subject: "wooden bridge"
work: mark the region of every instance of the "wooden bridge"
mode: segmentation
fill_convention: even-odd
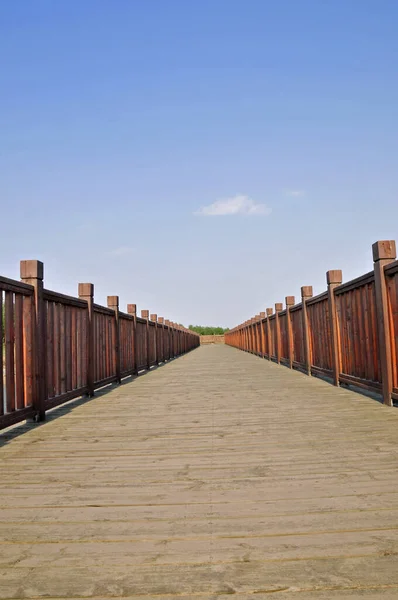
[[[35,260],[22,263],[23,282],[0,278],[5,367],[2,376],[0,455],[0,599],[63,599],[215,599],[234,594],[238,600],[284,596],[302,600],[398,598],[398,508],[398,413],[391,405],[396,396],[397,266],[391,242],[376,245],[374,270],[358,280],[341,285],[330,274],[328,292],[312,299],[305,287],[301,302],[248,321],[226,336],[227,345],[198,346],[198,337],[176,324],[145,312],[138,318],[134,304],[123,314],[116,296],[109,297],[107,308],[94,303],[92,284],[81,284],[78,299],[44,289],[42,265]],[[339,384],[361,385],[367,395]]]

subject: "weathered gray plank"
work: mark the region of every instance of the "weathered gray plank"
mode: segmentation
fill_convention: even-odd
[[[398,414],[393,410],[367,398],[223,346],[209,346],[200,349],[93,400],[60,408],[62,416],[11,439],[6,431],[0,438],[1,477],[0,482],[0,598],[128,598],[211,599],[233,594],[237,600],[274,597],[277,592],[304,600],[397,598],[396,555],[398,551]]]

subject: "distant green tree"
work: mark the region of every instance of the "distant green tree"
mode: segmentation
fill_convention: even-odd
[[[199,334],[200,335],[222,335],[230,330],[228,328],[217,327],[211,326],[189,325],[189,329]]]

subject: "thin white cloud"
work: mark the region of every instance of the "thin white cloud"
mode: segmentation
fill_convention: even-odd
[[[305,190],[301,190],[297,189],[299,190],[287,190],[286,193],[289,196],[296,197],[300,197],[305,196],[306,192]]]
[[[257,203],[249,197],[244,195],[236,195],[236,196],[224,199],[221,199],[207,206],[202,207],[197,211],[194,214],[198,216],[215,216],[238,215],[260,215],[264,216],[269,215],[273,210],[266,205],[261,203]]]
[[[132,254],[134,252],[134,248],[126,246],[122,246],[111,250],[107,252],[107,255],[113,257],[120,257]]]

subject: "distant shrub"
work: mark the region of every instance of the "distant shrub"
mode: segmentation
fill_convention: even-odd
[[[229,329],[227,328],[208,326],[193,325],[189,325],[189,329],[199,334],[200,335],[222,335],[225,333],[229,331]]]

